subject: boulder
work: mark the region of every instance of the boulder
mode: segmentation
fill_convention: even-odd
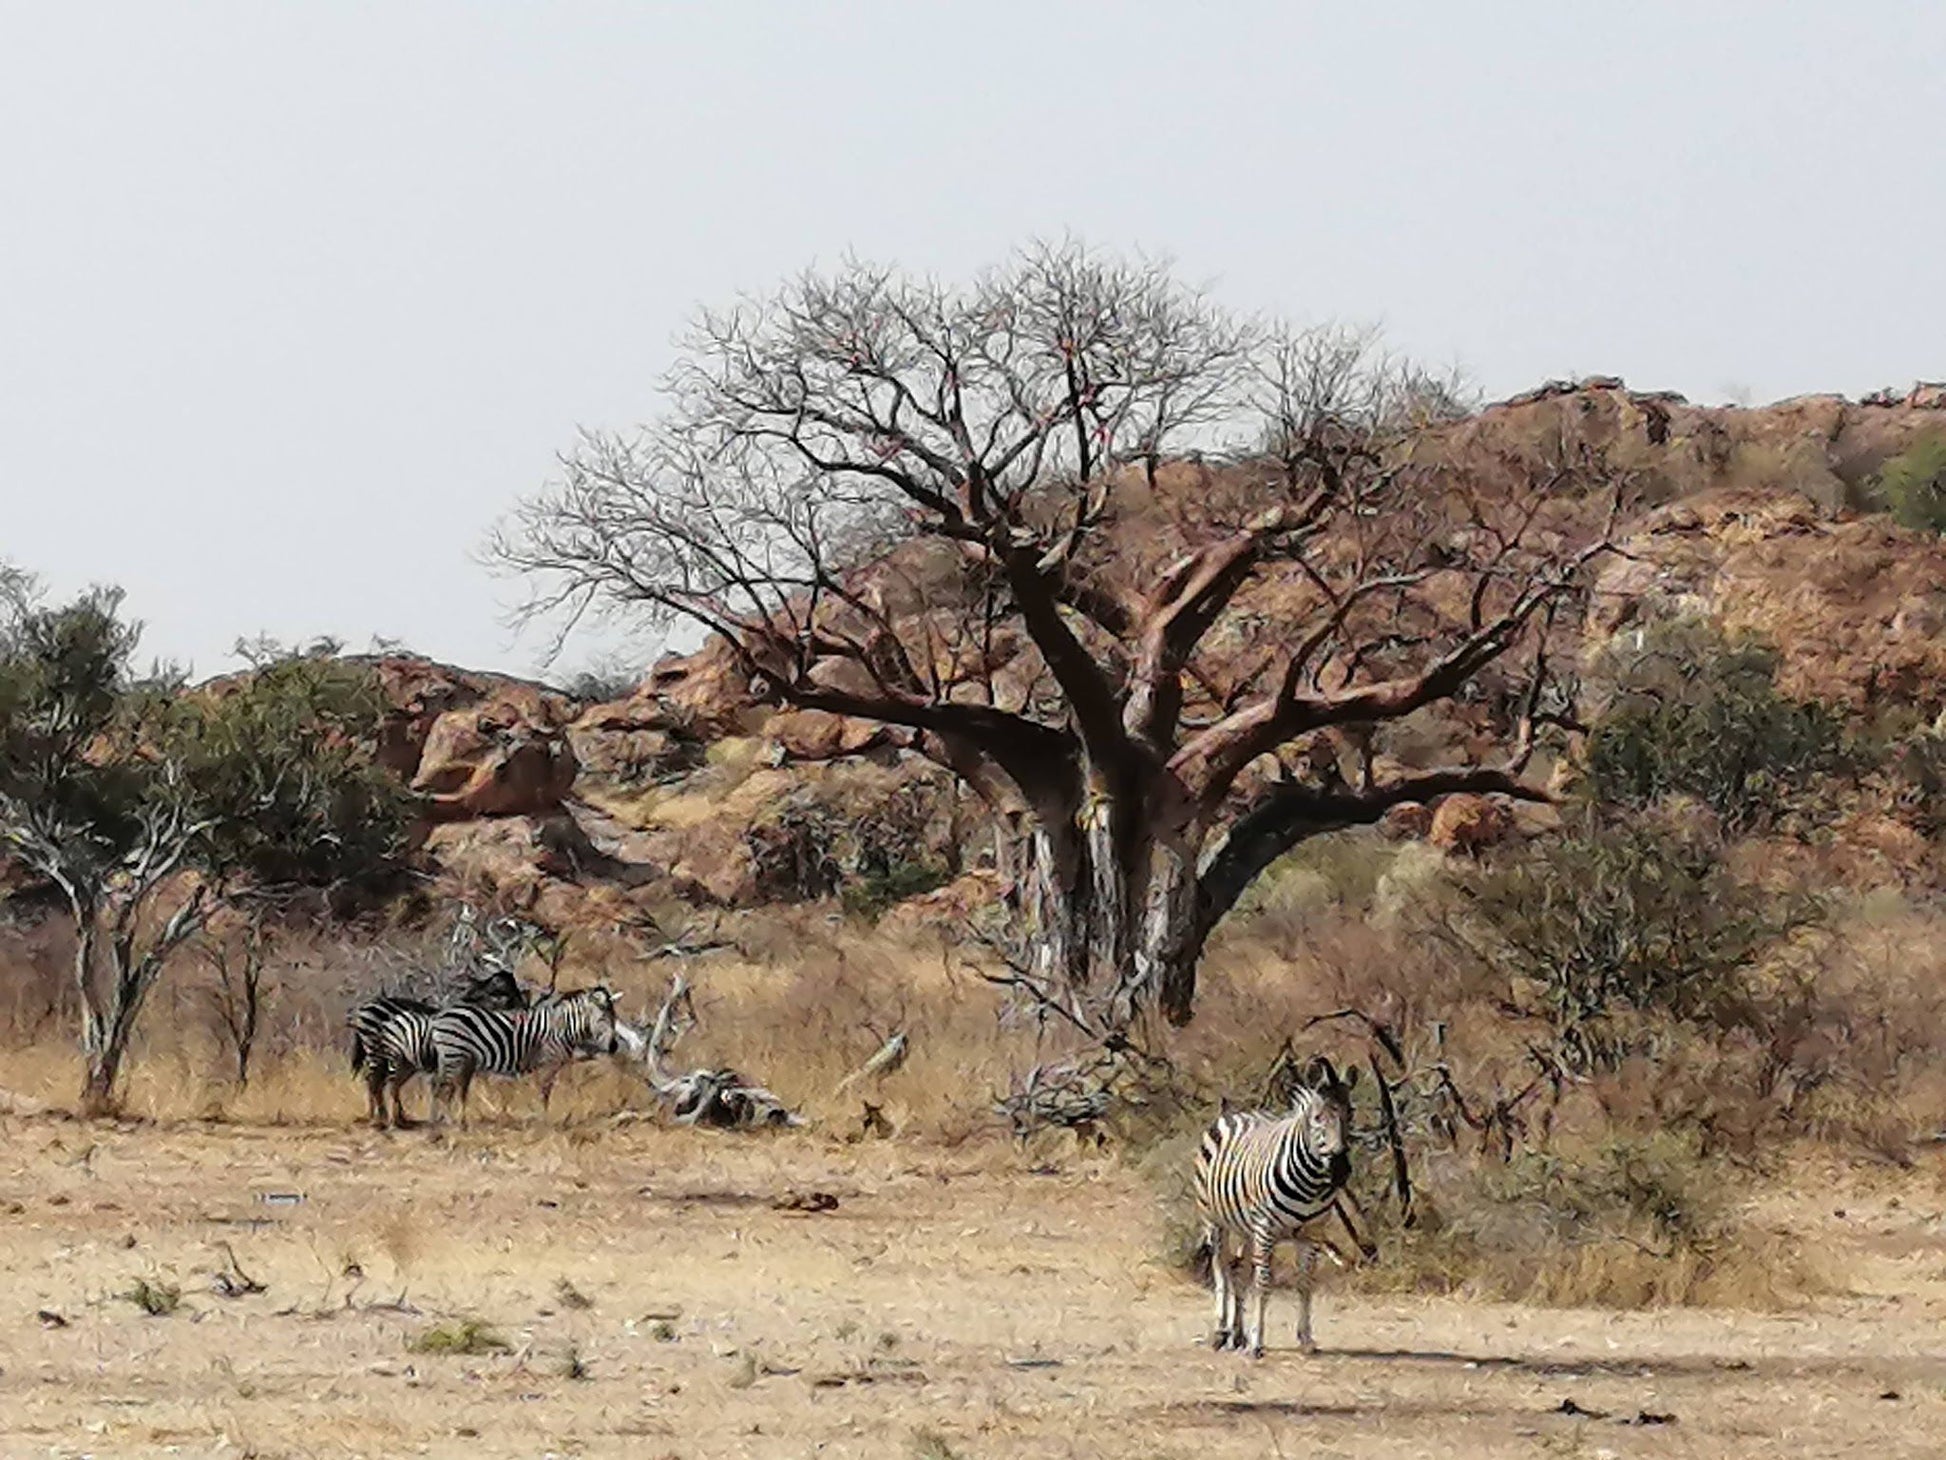
[[[825,761],[862,753],[894,743],[896,733],[886,724],[815,710],[804,709],[783,712],[772,716],[765,726],[765,735],[780,748],[788,760]]]
[[[572,788],[579,767],[572,747],[560,732],[524,718],[519,707],[503,700],[486,706],[446,712],[434,722],[411,786],[429,799],[431,819],[439,821],[498,816],[542,815],[557,809]]]
[[[390,709],[379,735],[378,761],[403,778],[414,778],[421,770],[426,747],[442,716],[458,711],[492,705],[496,719],[522,722],[552,731],[563,725],[571,713],[571,701],[539,685],[508,676],[464,670],[412,655],[391,654],[375,656],[354,656],[354,661],[371,665]]]
[[[1471,856],[1506,839],[1513,829],[1513,818],[1504,805],[1486,797],[1470,793],[1455,793],[1441,799],[1433,813],[1427,837],[1429,843],[1443,851]]]
[[[1402,802],[1390,808],[1379,822],[1379,831],[1389,840],[1399,841],[1424,839],[1430,832],[1433,822],[1433,810],[1420,802]]]
[[[704,738],[747,732],[753,720],[762,718],[764,710],[752,693],[749,675],[726,641],[714,638],[695,654],[666,657],[650,669],[634,699],[657,707]]]
[[[641,697],[591,706],[567,727],[566,736],[583,774],[612,785],[639,786],[678,777],[705,764],[707,744],[661,706]]]

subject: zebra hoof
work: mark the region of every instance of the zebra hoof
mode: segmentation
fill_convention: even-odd
[[[1231,1333],[1226,1330],[1217,1330],[1212,1333],[1208,1340],[1209,1346],[1216,1351],[1224,1351],[1234,1346],[1236,1341]]]
[[[1248,1351],[1248,1357],[1253,1360],[1261,1360],[1264,1356],[1265,1351],[1264,1346],[1260,1342],[1249,1347]]]

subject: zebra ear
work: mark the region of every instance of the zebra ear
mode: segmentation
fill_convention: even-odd
[[[1335,1069],[1328,1057],[1321,1054],[1316,1056],[1308,1063],[1303,1072],[1303,1082],[1312,1089],[1322,1091],[1336,1086],[1339,1082]]]
[[[1358,1085],[1361,1072],[1361,1067],[1355,1064],[1350,1066],[1344,1078],[1344,1088],[1348,1091],[1354,1090]]]

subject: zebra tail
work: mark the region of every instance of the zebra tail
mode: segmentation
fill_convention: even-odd
[[[354,1027],[351,1033],[350,1068],[353,1074],[359,1073],[363,1068],[369,1056],[362,1030]]]

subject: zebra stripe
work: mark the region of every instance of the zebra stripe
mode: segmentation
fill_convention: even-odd
[[[1290,1112],[1278,1117],[1262,1111],[1223,1114],[1206,1130],[1193,1171],[1195,1198],[1211,1263],[1217,1315],[1212,1344],[1219,1349],[1246,1347],[1240,1270],[1247,1247],[1253,1270],[1253,1317],[1246,1346],[1252,1357],[1261,1357],[1272,1254],[1277,1242],[1294,1237],[1298,1245],[1299,1347],[1307,1353],[1316,1349],[1311,1332],[1311,1288],[1318,1248],[1299,1229],[1335,1208],[1349,1229],[1352,1224],[1341,1203],[1350,1174],[1348,1135],[1351,1117],[1349,1091],[1326,1058],[1315,1061],[1294,1093]],[[1371,1255],[1370,1243],[1351,1228],[1361,1248]]]
[[[411,1125],[403,1110],[402,1089],[416,1074],[430,1074],[436,1069],[436,1056],[431,1040],[431,1027],[440,1007],[419,999],[394,995],[382,995],[361,1002],[347,1017],[351,1032],[351,1066],[353,1073],[365,1072],[370,1120],[380,1130],[387,1126],[386,1093],[391,1096],[391,1123],[402,1128]],[[526,1008],[527,996],[508,968],[496,967],[468,982],[453,1003],[490,1008]]]
[[[462,1125],[471,1082],[479,1074],[508,1078],[539,1072],[544,1109],[559,1071],[573,1060],[616,1054],[619,1041],[613,993],[600,986],[545,997],[530,1008],[510,1011],[457,1006],[440,1010],[432,1021],[430,1038],[435,1059],[434,1115],[449,1114],[456,1101]]]

